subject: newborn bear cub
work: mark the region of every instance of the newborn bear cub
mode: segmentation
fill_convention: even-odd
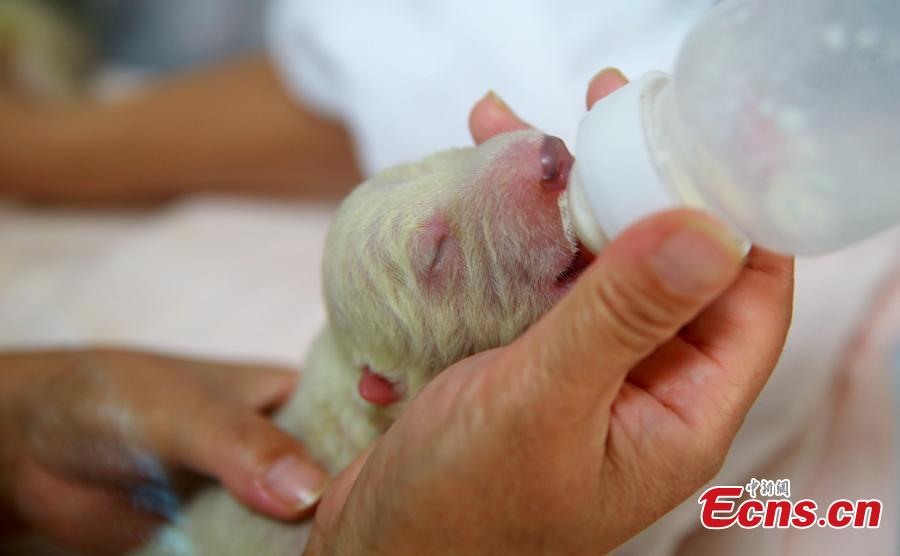
[[[328,321],[313,345],[305,363],[302,381],[295,395],[276,417],[278,425],[301,440],[313,456],[332,472],[338,472],[387,429],[406,404],[435,374],[468,355],[509,343],[559,300],[591,259],[568,228],[561,199],[573,161],[562,140],[536,131],[519,131],[496,136],[478,147],[445,151],[418,162],[390,169],[361,184],[342,204],[327,238],[323,267],[323,282]],[[241,507],[221,488],[206,490],[190,502],[176,523],[165,530],[147,554],[298,554],[307,535],[304,526],[274,522]]]

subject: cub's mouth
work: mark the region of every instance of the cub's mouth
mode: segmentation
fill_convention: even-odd
[[[568,289],[591,263],[596,258],[580,241],[576,241],[574,254],[565,268],[555,279],[555,285],[559,288],[564,289]]]
[[[596,258],[577,237],[569,212],[568,199],[568,189],[558,197],[558,206],[564,239],[572,254],[567,265],[557,276],[555,280],[555,286],[560,289],[565,290],[569,289],[572,285],[583,272]]]

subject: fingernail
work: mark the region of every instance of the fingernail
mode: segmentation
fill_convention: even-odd
[[[616,76],[623,81],[628,82],[628,79],[623,72],[619,69],[615,67],[608,67],[598,72],[593,76],[589,82],[592,82],[596,79],[606,74],[611,74]]]
[[[485,96],[489,99],[499,107],[505,110],[510,110],[509,107],[503,99],[493,90],[489,90]]]
[[[700,223],[689,223],[664,241],[652,258],[651,265],[659,278],[668,288],[677,293],[690,295],[702,293],[721,284],[728,276],[736,272],[742,257],[739,244],[729,233],[717,227]]]
[[[616,67],[610,67],[612,68],[607,68],[607,72],[616,76],[622,80],[627,82],[628,80],[627,76],[618,68]]]
[[[321,470],[309,463],[305,462],[295,455],[288,455],[277,461],[269,470],[265,476],[264,483],[267,490],[283,504],[293,510],[305,509],[315,504],[323,494],[328,482],[328,476]]]

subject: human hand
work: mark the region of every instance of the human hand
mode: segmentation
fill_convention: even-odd
[[[600,554],[615,548],[678,504],[717,472],[744,417],[772,371],[780,353],[790,321],[793,284],[791,259],[753,248],[743,265],[739,248],[728,230],[711,218],[691,211],[677,211],[654,216],[628,229],[599,255],[561,302],[511,345],[476,355],[444,371],[422,390],[383,438],[335,480],[320,504],[307,554],[467,554]],[[527,125],[489,96],[476,105],[470,123],[475,141]],[[626,82],[620,73],[603,72],[591,82],[588,105]]]
[[[5,508],[24,528],[79,552],[116,554],[147,541],[159,525],[177,510],[174,491],[189,475],[187,470],[217,478],[241,501],[261,513],[286,520],[303,516],[313,507],[328,478],[299,445],[260,414],[283,403],[295,389],[296,373],[270,368],[181,359],[128,351],[96,350],[92,351],[7,354],[0,357],[0,516]]]

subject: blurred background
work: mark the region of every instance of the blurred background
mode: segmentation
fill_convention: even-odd
[[[129,344],[219,357],[256,358],[300,364],[306,344],[325,318],[319,297],[318,268],[324,236],[336,200],[353,184],[344,178],[338,194],[271,196],[252,187],[228,188],[230,169],[214,176],[194,174],[183,158],[197,156],[195,136],[178,145],[168,145],[192,124],[185,122],[209,94],[202,83],[195,94],[179,83],[157,94],[156,87],[168,79],[250,58],[254,67],[263,65],[265,0],[0,0],[0,291],[0,347],[15,348],[94,343]],[[237,70],[222,81],[231,88],[255,87],[260,72]],[[262,322],[287,311],[279,307],[310,307],[308,318],[272,324]],[[227,168],[229,151],[211,152],[201,165]],[[215,122],[226,117],[234,99],[228,98],[223,105],[210,108],[208,117]],[[131,111],[138,116],[116,112],[117,107],[134,99],[150,99]],[[87,164],[79,152],[82,143],[98,154],[96,164]],[[155,184],[178,181],[182,175],[191,182],[158,191]],[[131,186],[151,188],[147,195],[118,194]],[[179,298],[197,310],[193,319],[177,308]],[[108,181],[113,188],[84,195],[96,183]],[[72,136],[56,141],[57,130],[73,124]],[[227,315],[250,314],[248,321],[238,326]],[[130,143],[135,147],[119,153],[109,146]],[[108,134],[104,114],[117,120]],[[140,131],[160,125],[159,137]],[[163,167],[152,182],[142,178]],[[277,272],[285,278],[272,281],[265,278]],[[13,170],[21,164],[29,167],[21,174]],[[272,97],[286,103],[279,89]],[[45,167],[52,171],[31,181]]]
[[[173,0],[3,0],[7,28],[12,25],[13,12],[31,12],[34,27],[45,26],[50,34],[52,23],[38,21],[47,18],[58,18],[63,26],[76,33],[94,55],[96,64],[135,68],[150,73],[159,73],[186,68],[194,64],[214,62],[239,54],[261,49],[263,44],[263,28],[262,21],[266,0],[195,0],[188,2]],[[64,29],[56,28],[57,33],[66,33]]]
[[[482,10],[480,22],[470,23],[451,8],[384,9],[361,1],[169,0],[0,0],[0,350],[114,344],[224,359],[249,359],[301,366],[305,348],[325,318],[320,296],[319,266],[325,234],[337,201],[363,176],[436,149],[467,144],[466,109],[489,88],[497,89],[528,121],[569,140],[583,108],[584,86],[594,71],[616,64],[630,75],[670,67],[679,41],[713,0],[572,3],[456,3]],[[782,364],[745,427],[724,472],[730,481],[748,480],[752,473],[783,474],[796,481],[796,492],[821,500],[878,497],[885,500],[885,522],[880,531],[736,531],[713,537],[696,532],[696,505],[689,500],[677,526],[673,554],[796,554],[897,553],[897,377],[900,373],[900,235],[895,230],[840,253],[798,263],[795,323]],[[510,35],[494,42],[487,35],[502,27]],[[608,12],[611,30],[601,33]]]
[[[168,0],[57,0],[57,4],[73,8],[78,7],[84,20],[95,29],[103,56],[112,63],[145,68],[149,71],[158,72],[180,69],[199,63],[207,63],[250,51],[260,50],[263,45],[263,29],[262,20],[266,2],[262,0],[193,0],[189,2]]]

